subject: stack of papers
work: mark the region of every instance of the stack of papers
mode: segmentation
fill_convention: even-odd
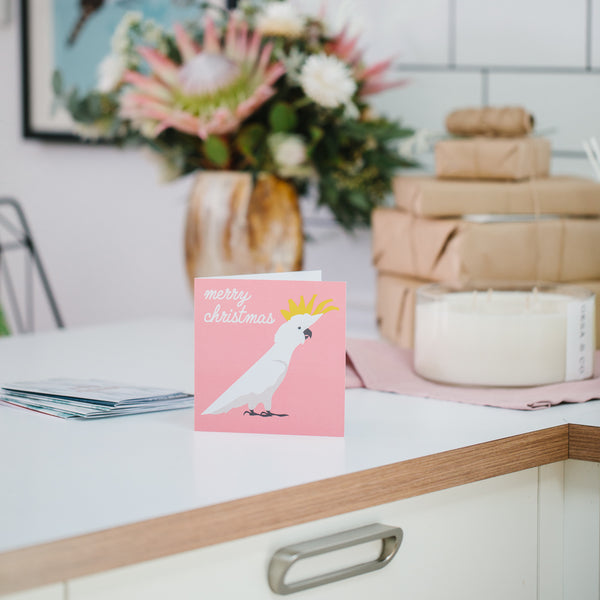
[[[0,401],[6,403],[62,418],[75,418],[90,419],[143,413],[188,408],[193,406],[193,395],[168,389],[145,387],[135,387],[99,380],[55,379],[33,382],[22,382],[6,385],[0,389]]]

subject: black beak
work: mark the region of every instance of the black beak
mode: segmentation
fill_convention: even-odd
[[[305,339],[312,338],[312,334],[311,330],[307,328],[308,329],[305,329],[303,333],[304,333]]]

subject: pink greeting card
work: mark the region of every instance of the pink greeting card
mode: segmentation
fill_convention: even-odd
[[[201,278],[195,280],[195,429],[201,431],[216,431],[331,436],[344,436],[345,368],[345,282]]]

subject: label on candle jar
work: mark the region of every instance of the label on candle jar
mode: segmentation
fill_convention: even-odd
[[[594,322],[595,312],[594,295],[585,301],[573,301],[568,303],[567,310],[566,361],[566,374],[565,378],[567,381],[585,379],[593,376],[595,343],[594,336],[595,326]]]

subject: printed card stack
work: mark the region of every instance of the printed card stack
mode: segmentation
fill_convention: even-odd
[[[373,215],[373,258],[378,274],[377,319],[382,335],[403,347],[412,347],[415,289],[429,282],[464,284],[479,282],[524,282],[567,283],[583,286],[600,295],[600,184],[584,178],[549,176],[550,146],[547,140],[526,136],[505,138],[496,133],[496,137],[470,137],[440,141],[436,146],[436,177],[398,177],[394,182],[395,208],[378,208]],[[596,315],[596,327],[600,329],[600,315]]]
[[[9,384],[0,389],[0,402],[67,419],[75,418],[84,419],[93,419],[179,409],[193,407],[194,396],[174,390],[146,387],[130,386],[99,380],[49,379],[40,381]]]

